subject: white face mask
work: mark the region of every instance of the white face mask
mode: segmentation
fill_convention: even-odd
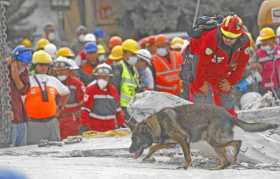
[[[264,45],[260,47],[262,48],[260,49],[266,50],[264,51],[270,52],[273,48],[269,45]]]
[[[84,42],[85,36],[84,34],[80,34],[78,38],[78,39],[80,42]]]
[[[98,61],[101,62],[101,63],[106,61],[105,55],[101,55],[99,56],[98,57]]]
[[[97,85],[98,85],[100,89],[104,89],[108,84],[108,81],[103,79],[98,79],[97,81]]]
[[[52,32],[48,34],[48,38],[51,42],[52,41],[56,39],[56,37],[55,33]]]
[[[129,57],[128,61],[127,59],[128,64],[133,65],[135,65],[137,62],[138,58],[136,56],[133,56]]]
[[[67,76],[63,75],[58,76],[56,77],[61,81],[65,81],[67,78]]]
[[[167,56],[168,52],[166,48],[158,48],[157,50],[157,54],[160,56]]]

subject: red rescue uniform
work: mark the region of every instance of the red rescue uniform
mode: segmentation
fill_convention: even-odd
[[[195,77],[191,85],[191,91],[193,95],[200,93],[200,89],[206,81],[209,84],[214,95],[215,102],[217,105],[221,105],[221,99],[219,99],[219,95],[224,93],[226,93],[219,88],[219,84],[222,80],[226,80],[233,86],[239,82],[242,78],[243,72],[244,72],[249,59],[249,55],[250,41],[246,33],[243,33],[232,46],[227,46],[223,43],[222,34],[218,28],[217,28],[205,33],[198,39],[192,39],[189,46],[191,53],[197,55],[198,59],[198,64],[197,62]],[[229,109],[230,113],[231,113],[233,109]],[[231,91],[227,92],[231,94]]]
[[[99,88],[95,81],[89,85],[86,89],[86,93],[84,99],[84,104],[82,108],[81,115],[81,124],[87,127],[88,129],[96,131],[106,131],[115,129],[119,126],[123,126],[125,121],[124,114],[121,109],[119,104],[120,98],[118,91],[114,85],[110,84],[104,89]]]
[[[79,121],[79,112],[80,112],[83,101],[84,94],[85,90],[85,87],[82,81],[75,77],[70,76],[66,79],[68,80],[63,81],[64,85],[66,85],[70,90],[70,96],[68,101],[64,109],[61,114],[59,122],[60,124],[60,129],[61,139],[63,139],[67,137],[68,136],[72,136],[79,135],[79,126],[80,128]]]

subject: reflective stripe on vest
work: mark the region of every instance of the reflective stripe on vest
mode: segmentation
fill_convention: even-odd
[[[102,120],[112,120],[116,119],[116,115],[109,115],[107,116],[99,115],[95,113],[89,113],[89,115],[90,117]]]
[[[97,94],[93,96],[94,105],[92,107],[90,111],[89,116],[100,120],[111,120],[116,118],[116,114],[119,107],[114,97],[110,95],[105,95]]]
[[[156,78],[156,87],[161,91],[171,90],[174,91],[178,88],[178,84],[175,84],[171,86],[170,85],[165,85],[166,82],[175,82],[173,83],[179,82],[180,79],[179,74],[180,70],[181,72],[181,67],[179,64],[177,67],[177,59],[175,53],[170,53],[170,57],[171,63],[169,66],[167,63],[163,58],[157,57],[156,56],[158,63],[160,63],[161,64],[163,68],[159,69],[157,68],[159,64],[154,65],[156,69],[156,74],[155,72]],[[158,77],[163,77],[164,80],[167,80],[165,81],[160,81],[162,80]]]
[[[177,85],[171,86],[167,86],[157,85],[155,86],[159,89],[168,90],[176,90],[177,89]]]
[[[122,107],[126,107],[129,103],[133,99],[136,94],[136,91],[138,84],[137,80],[138,78],[137,70],[133,67],[133,69],[135,73],[134,75],[130,74],[130,73],[125,63],[123,62],[124,61],[120,62],[122,66],[122,78],[120,90],[121,95],[120,104]]]

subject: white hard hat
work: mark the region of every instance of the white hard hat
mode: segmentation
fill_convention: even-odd
[[[67,68],[71,70],[75,70],[79,69],[79,68],[75,61],[71,59],[64,57],[61,56],[57,58],[54,63],[54,67],[58,67],[59,69],[59,67],[63,68],[63,67]]]
[[[103,64],[99,64],[95,69],[94,75],[104,75],[113,76],[112,70],[111,66],[105,63],[101,63]]]
[[[279,25],[276,31],[276,36],[279,37],[280,37],[280,27]]]
[[[141,50],[138,50],[136,54],[138,58],[140,58],[144,60],[149,64],[151,64],[152,55],[151,54],[148,50],[144,49],[139,49]]]
[[[242,96],[240,99],[240,104],[242,109],[246,109],[250,104],[252,104],[257,101],[261,99],[262,97],[260,93],[256,92],[249,92],[243,95]]]
[[[47,44],[44,48],[44,51],[48,53],[52,58],[56,58],[56,53],[57,49],[56,45],[55,45],[51,43]]]
[[[89,33],[85,35],[84,40],[85,43],[90,42],[96,42],[96,38],[95,35],[91,34],[93,33]]]

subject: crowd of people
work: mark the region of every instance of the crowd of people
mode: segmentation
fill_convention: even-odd
[[[11,56],[7,61],[10,69],[12,108],[14,114],[12,123],[11,138],[11,146],[18,146],[39,143],[41,139],[53,141],[59,141],[69,136],[74,136],[89,130],[100,131],[106,131],[129,126],[129,122],[134,122],[127,110],[128,105],[133,99],[136,94],[148,90],[154,90],[169,93],[197,103],[210,103],[224,107],[231,115],[236,116],[235,107],[235,92],[245,93],[250,90],[257,90],[262,93],[270,90],[274,92],[276,96],[280,95],[280,49],[280,27],[275,34],[274,29],[267,27],[262,29],[255,43],[242,21],[236,14],[224,18],[221,24],[202,32],[199,36],[184,39],[180,37],[171,38],[165,34],[153,35],[141,39],[124,39],[119,36],[111,36],[107,43],[104,39],[106,34],[101,28],[96,28],[94,32],[88,32],[87,28],[83,26],[77,28],[77,37],[73,43],[66,46],[60,46],[53,34],[54,29],[51,25],[46,27],[44,36],[36,42],[33,48],[31,40],[25,39],[13,49]],[[250,88],[254,83],[257,88]]]

